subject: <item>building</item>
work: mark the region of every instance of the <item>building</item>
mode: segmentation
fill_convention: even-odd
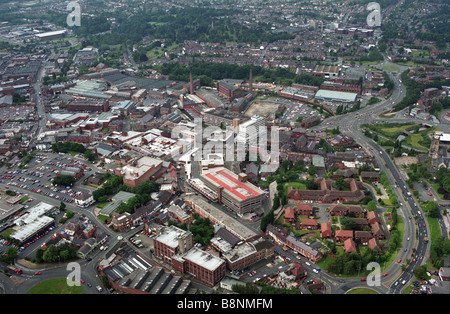
[[[351,230],[336,230],[335,233],[335,237],[336,241],[344,241],[348,239],[353,239],[353,231]]]
[[[120,214],[119,213],[115,213],[112,215],[111,224],[113,228],[119,231],[121,231],[125,230],[129,228],[134,224],[133,220],[131,216],[132,215],[127,212]]]
[[[285,210],[284,218],[284,222],[288,224],[295,223],[295,212],[293,208],[291,207],[287,207]]]
[[[237,271],[245,269],[263,260],[274,256],[274,245],[268,241],[262,238],[260,238],[246,243],[239,242],[229,250],[222,253],[222,258],[226,261],[228,269],[232,271],[238,270]]]
[[[341,92],[337,91],[325,90],[321,89],[315,94],[315,99],[324,101],[328,102],[347,103],[355,103],[358,96],[358,94],[356,93]]]
[[[321,237],[324,238],[331,238],[333,234],[332,231],[331,223],[329,221],[326,223],[321,223]]]
[[[66,167],[58,174],[63,175],[68,175],[74,177],[76,181],[77,180],[80,179],[84,174],[84,169],[81,167]]]
[[[157,265],[153,264],[138,253],[130,246],[124,242],[119,242],[111,251],[107,252],[105,258],[100,261],[98,269],[102,275],[105,275],[109,282],[115,290],[130,294],[148,294],[155,295],[160,294],[164,295],[171,294],[191,294],[195,293],[195,289],[193,289],[191,281],[167,271]]]
[[[77,206],[84,208],[88,207],[94,203],[94,199],[92,194],[88,192],[83,191],[75,198],[75,202]]]
[[[212,224],[227,230],[230,233],[236,237],[241,241],[249,242],[254,240],[258,238],[260,235],[235,219],[227,213],[208,202],[202,197],[199,197],[195,195],[191,195],[184,198],[187,205],[196,213],[203,218],[208,218]]]
[[[122,167],[120,171],[123,176],[123,183],[132,188],[137,186],[143,182],[150,179],[154,174],[162,168],[163,161],[161,160],[145,156],[133,162],[129,165]]]
[[[322,253],[309,245],[303,242],[291,235],[289,235],[289,230],[284,230],[277,227],[271,224],[269,224],[266,229],[266,234],[275,240],[280,245],[285,245],[314,263],[318,261],[323,257]]]
[[[225,276],[226,264],[224,260],[196,247],[194,247],[185,252],[172,257],[171,264],[174,269],[184,274],[188,274],[196,278],[196,279],[209,286],[214,286],[222,280]]]
[[[67,30],[56,30],[58,31],[53,31],[41,33],[35,34],[35,37],[39,40],[48,40],[60,38],[64,36],[66,34]]]
[[[54,214],[57,209],[55,206],[47,203],[41,202],[35,206],[28,209],[26,213],[13,222],[19,227],[16,228],[16,232],[11,235],[11,238],[21,243],[23,243],[34,237],[44,231],[50,226],[54,225],[55,221],[50,215]]]
[[[315,181],[315,185],[318,186],[318,190],[299,190],[289,186],[287,195],[289,199],[300,200],[308,200],[317,201],[320,203],[332,203],[337,201],[352,202],[361,202],[364,198],[364,194],[362,190],[362,183],[353,179],[345,179],[349,187],[349,191],[342,191],[334,188],[333,185],[332,180],[321,178],[317,178]]]
[[[247,182],[246,176],[244,173],[237,175],[228,169],[220,167],[221,168],[214,168],[204,171],[200,179],[211,189],[217,192],[219,202],[238,214],[244,214],[250,212],[255,211],[261,207],[262,201],[265,196],[265,193],[257,187],[251,183]]]
[[[109,100],[93,99],[84,99],[82,100],[74,100],[70,102],[66,105],[67,110],[70,112],[95,112],[99,113],[106,112],[110,109]]]
[[[240,84],[241,82],[235,82],[232,80],[224,79],[218,82],[217,83],[217,89],[220,95],[222,95],[229,100],[235,100],[233,99],[244,97],[244,90],[240,88]],[[237,83],[239,84],[234,84]]]
[[[175,226],[171,226],[164,229],[164,231],[154,238],[154,252],[155,256],[159,258],[165,262],[171,265],[173,256],[184,253],[191,249],[194,245],[193,240],[193,235],[191,232],[183,230]]]
[[[318,224],[316,220],[314,219],[302,219],[300,225],[300,229],[305,230],[317,230],[318,228]]]

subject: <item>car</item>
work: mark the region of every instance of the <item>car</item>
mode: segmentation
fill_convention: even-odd
[[[368,280],[365,278],[361,278],[361,282],[362,280],[363,282]]]
[[[36,274],[34,275],[39,275],[43,274],[39,271],[34,273]]]
[[[382,275],[385,277],[389,274],[386,272]]]
[[[401,263],[402,259],[398,259],[398,261],[396,262]]]

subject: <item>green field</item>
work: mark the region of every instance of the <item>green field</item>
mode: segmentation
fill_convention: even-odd
[[[399,67],[392,65],[385,65],[384,64],[383,69],[390,71],[399,71],[400,69]]]
[[[287,188],[289,187],[292,187],[299,190],[305,190],[307,189],[305,184],[300,182],[287,182],[283,185],[287,192]]]
[[[355,288],[357,289],[353,289],[347,292],[346,294],[380,294],[374,290],[373,290],[369,288]]]
[[[75,286],[71,287],[67,285],[66,278],[56,278],[39,283],[30,289],[26,294],[84,294],[84,290],[83,290],[82,286]]]

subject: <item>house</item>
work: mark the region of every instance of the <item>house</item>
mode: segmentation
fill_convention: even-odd
[[[296,212],[297,215],[306,216],[312,216],[314,213],[313,207],[311,205],[307,204],[305,204],[297,203],[297,207]]]
[[[333,174],[333,179],[342,178],[344,179],[351,178],[355,175],[358,174],[358,170],[355,168],[352,168],[348,169],[340,169],[336,170]]]
[[[348,239],[353,239],[353,231],[351,230],[337,230],[335,233],[335,237],[336,241],[344,241]]]
[[[318,228],[318,224],[316,220],[314,219],[303,219],[301,220],[300,229],[305,230],[317,230]]]
[[[354,228],[359,230],[363,230],[364,228],[369,226],[368,220],[365,218],[353,218],[353,220],[355,223],[355,224]]]
[[[321,223],[321,237],[324,238],[331,238],[332,236],[332,229],[331,224],[329,221],[326,223]]]
[[[368,241],[368,247],[373,250],[379,252],[381,252],[381,249],[376,238],[373,238]]]
[[[295,276],[295,280],[299,280],[307,276],[307,272],[303,265],[300,263],[295,263],[292,268],[289,272],[294,276]]]
[[[369,211],[367,214],[367,217],[368,223],[372,225],[373,224],[376,222],[378,223],[380,222],[378,217],[377,213],[373,211]]]
[[[371,232],[365,231],[355,231],[355,240],[360,242],[361,243],[368,243],[369,240],[373,238]]]
[[[287,223],[294,223],[295,221],[295,212],[293,208],[291,207],[287,207],[285,210],[285,215],[284,222]]]
[[[346,216],[347,214],[347,206],[340,204],[336,204],[338,205],[332,205],[330,208],[330,215],[333,216]]]
[[[344,251],[348,253],[352,252],[356,252],[357,251],[356,244],[354,240],[349,238],[344,241]]]
[[[363,208],[361,206],[357,205],[350,205],[349,207],[348,205],[348,210],[347,215],[351,217],[359,217],[364,216],[365,212]]]
[[[384,239],[385,237],[385,235],[382,229],[381,228],[380,224],[378,222],[374,222],[376,223],[371,224],[371,230],[373,237],[379,240]]]
[[[380,182],[380,175],[378,172],[370,171],[362,171],[361,174],[361,179],[362,181],[375,182]]]

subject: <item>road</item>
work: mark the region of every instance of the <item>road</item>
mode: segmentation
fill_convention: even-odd
[[[395,263],[388,266],[388,275],[383,280],[385,293],[389,293],[398,294],[406,286],[402,284],[403,280],[409,281],[414,278],[413,269],[425,262],[428,244],[425,239],[428,235],[427,223],[419,206],[413,197],[408,196],[408,192],[412,192],[404,183],[396,166],[385,151],[375,142],[365,137],[360,128],[362,124],[367,124],[377,120],[380,121],[379,114],[391,109],[396,103],[400,102],[406,94],[406,88],[401,82],[401,73],[407,68],[397,65],[400,69],[395,77],[391,72],[386,71],[393,80],[395,85],[392,95],[388,100],[384,100],[377,104],[365,107],[359,111],[341,116],[337,116],[329,118],[323,124],[311,129],[321,130],[331,128],[339,127],[340,131],[348,136],[352,137],[356,142],[369,151],[374,156],[378,163],[381,171],[384,171],[387,175],[391,186],[399,187],[393,190],[402,206],[401,205],[398,212],[404,219],[405,227],[404,231],[405,235]],[[388,120],[391,122],[409,122],[412,120],[407,118],[401,119],[396,118],[395,121]],[[408,259],[412,259],[411,263],[407,264],[403,271],[401,263]],[[444,124],[438,124],[444,129],[448,129],[450,125]],[[344,287],[348,288],[352,286],[346,279]],[[415,246],[416,252],[413,256],[411,252]],[[354,286],[359,286],[354,282]]]

